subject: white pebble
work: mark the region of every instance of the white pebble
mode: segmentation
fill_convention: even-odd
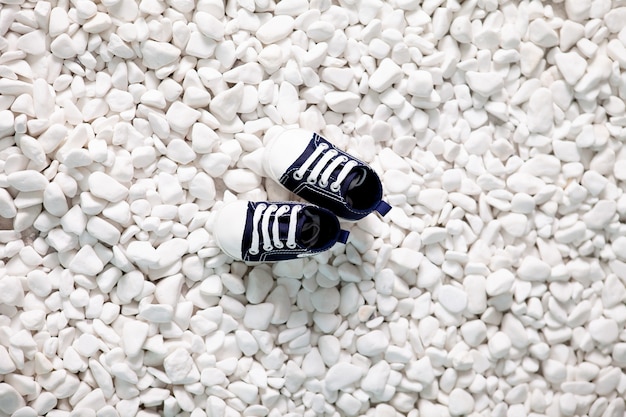
[[[438,299],[439,303],[448,311],[454,314],[462,313],[467,306],[467,294],[461,288],[451,285],[444,285],[439,289]]]
[[[181,53],[180,49],[170,43],[162,42],[158,42],[151,40],[149,40],[142,44],[141,50],[144,64],[148,68],[156,70],[164,66],[174,63],[179,58]]]
[[[274,305],[269,303],[261,303],[259,304],[246,306],[243,322],[247,328],[255,330],[265,330],[268,328],[274,312]]]
[[[173,309],[170,305],[158,304],[145,304],[139,307],[139,314],[138,316],[152,323],[170,323],[174,315]],[[128,299],[128,296],[133,294],[127,294],[126,296]]]
[[[468,71],[465,76],[468,84],[471,89],[477,93],[485,97],[488,97],[499,92],[504,85],[502,77],[500,74],[493,72],[484,72]]]
[[[192,108],[180,101],[174,101],[166,113],[166,118],[169,125],[173,130],[183,133],[186,133],[189,128],[200,118],[201,113],[197,110]]]
[[[508,355],[511,348],[511,339],[504,333],[499,331],[489,338],[488,345],[489,351],[493,358],[498,359],[504,358]]]
[[[612,343],[616,341],[618,337],[619,329],[617,324],[615,320],[611,319],[601,318],[593,320],[589,323],[589,333],[592,339],[599,343],[601,345],[607,345]]]
[[[316,310],[322,313],[332,313],[339,307],[341,299],[339,291],[334,287],[329,288],[318,288],[310,297],[312,304]]]
[[[534,256],[525,256],[522,260],[517,270],[518,277],[523,280],[530,281],[545,281],[550,277],[551,273],[551,268],[549,264],[542,260]]]
[[[449,403],[448,407],[451,415],[454,416],[458,416],[467,415],[471,414],[474,409],[475,403],[473,396],[465,390],[460,388],[456,388],[450,393],[449,400],[448,398]]]
[[[256,189],[261,183],[261,179],[258,175],[251,171],[246,169],[233,169],[227,171],[222,177],[227,187],[232,190],[238,193],[244,193]]]
[[[384,58],[373,74],[369,79],[369,85],[375,92],[382,92],[390,87],[395,83],[400,80],[403,74],[401,68],[389,58]]]
[[[385,352],[389,344],[389,340],[386,334],[379,330],[372,330],[364,335],[359,337],[356,342],[357,351],[361,354],[368,357],[375,356]]]
[[[330,109],[336,112],[341,113],[349,113],[355,111],[361,100],[360,96],[354,93],[347,91],[333,91],[326,94],[325,97],[326,102]]]
[[[363,373],[362,369],[359,367],[350,363],[339,362],[331,367],[326,374],[325,383],[326,389],[333,391],[343,389],[358,381],[362,377]]]
[[[178,348],[168,355],[163,362],[163,367],[167,375],[174,384],[184,383],[188,375],[192,371],[193,365],[193,361],[186,349]]]
[[[97,171],[90,174],[88,179],[90,192],[95,196],[111,202],[118,202],[124,199],[128,194],[128,188],[123,185],[112,177],[100,171]]]
[[[273,44],[285,38],[293,31],[295,22],[291,16],[285,15],[280,15],[270,18],[269,20],[259,27],[255,34],[260,41],[266,44]]]
[[[511,289],[515,280],[515,276],[512,272],[507,269],[499,269],[499,270],[492,272],[487,278],[485,289],[489,295],[494,296],[500,295],[505,293]]]
[[[6,176],[6,180],[8,184],[18,190],[23,192],[40,191],[45,189],[48,185],[48,181],[44,175],[39,172],[32,170],[25,170],[23,171],[13,172]]]
[[[91,245],[84,245],[74,256],[70,262],[69,269],[73,272],[79,274],[84,274],[90,276],[94,276],[103,271],[104,265]]]

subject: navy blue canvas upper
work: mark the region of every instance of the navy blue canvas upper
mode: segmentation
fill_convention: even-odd
[[[303,256],[319,253],[328,250],[337,242],[345,243],[349,233],[341,229],[339,222],[334,214],[323,208],[303,203],[289,202],[249,202],[241,249],[243,260],[249,262],[269,262],[293,259]],[[290,249],[285,243],[288,237],[290,217],[290,211],[278,217],[273,214],[269,222],[268,229],[273,231],[275,222],[278,222],[279,240],[284,244],[282,248],[273,247],[269,250],[264,249],[264,241],[261,221],[256,225],[260,241],[258,247],[258,253],[254,253],[250,250],[252,241],[254,222],[253,216],[256,208],[262,204],[268,206],[272,205],[281,206],[287,205],[291,207],[299,206],[303,207],[298,214],[296,234],[296,246]],[[303,236],[304,232],[307,228],[308,213],[320,216],[322,220],[320,225],[323,229],[322,240],[313,247],[307,245]],[[274,236],[270,233],[270,243]]]
[[[378,175],[366,164],[339,149],[317,133],[313,133],[309,143],[304,151],[279,179],[280,183],[295,194],[310,202],[328,209],[340,217],[351,220],[357,220],[364,217],[376,209],[383,215],[389,211],[390,206],[382,200],[382,186]],[[340,190],[334,191],[328,186],[322,187],[318,181],[311,183],[306,180],[308,176],[314,168],[317,161],[323,157],[323,153],[308,167],[301,179],[296,178],[294,174],[305,162],[320,144],[326,144],[331,149],[337,150],[338,156],[344,156],[358,164],[343,182]],[[367,196],[367,200],[373,203],[365,207],[357,208],[350,204],[346,198],[346,193],[352,179],[357,173],[364,174],[368,179],[366,187],[361,189]],[[343,164],[337,167],[331,174],[328,184],[336,180]]]

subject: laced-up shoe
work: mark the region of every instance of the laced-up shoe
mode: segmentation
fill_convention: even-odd
[[[345,243],[350,232],[341,229],[337,217],[329,210],[305,203],[285,202],[254,202],[239,200],[226,204],[217,215],[214,225],[214,237],[219,247],[230,257],[248,262],[269,262],[293,259],[317,254],[329,249],[338,242]]]
[[[383,216],[392,208],[382,200],[382,185],[379,177],[370,166],[338,148],[318,134],[302,129],[290,129],[282,133],[269,143],[264,153],[264,168],[268,176],[276,181],[292,192],[309,202],[330,210],[338,216],[350,220],[359,220],[375,210]]]

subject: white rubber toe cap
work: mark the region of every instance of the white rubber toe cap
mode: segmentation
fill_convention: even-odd
[[[278,182],[280,178],[305,150],[310,141],[313,136],[313,132],[303,129],[289,129],[280,134],[270,142],[266,148],[263,159],[265,172],[269,177]]]
[[[214,222],[214,239],[223,252],[234,259],[242,260],[242,250],[241,250],[247,215],[248,207],[248,201],[238,200],[226,204],[221,208]]]

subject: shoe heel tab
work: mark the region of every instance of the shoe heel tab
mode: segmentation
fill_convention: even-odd
[[[346,230],[340,229],[337,239],[337,241],[344,244],[347,242],[350,232]]]
[[[376,206],[375,209],[380,215],[384,217],[391,209],[392,208],[389,204],[384,201],[381,200]]]

